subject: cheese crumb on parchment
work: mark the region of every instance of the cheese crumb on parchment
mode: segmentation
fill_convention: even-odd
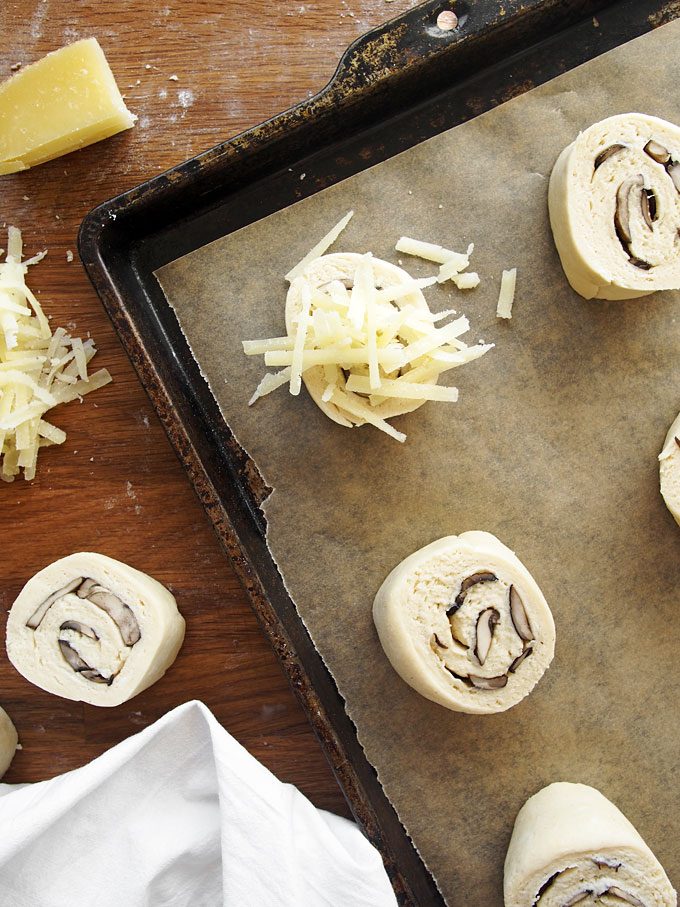
[[[301,305],[292,329],[284,337],[242,341],[245,355],[264,355],[265,365],[282,369],[264,376],[248,404],[286,384],[293,395],[298,394],[307,369],[322,370],[325,384],[320,405],[334,403],[341,415],[335,420],[346,426],[369,423],[402,442],[406,436],[392,427],[377,409],[388,400],[402,402],[431,400],[454,403],[458,397],[457,388],[437,386],[439,374],[483,356],[494,344],[467,345],[460,338],[470,327],[464,315],[440,327],[439,322],[457,313],[449,310],[437,314],[409,303],[408,297],[433,284],[451,280],[462,290],[479,284],[478,274],[466,271],[473,245],[464,254],[402,236],[395,250],[440,264],[439,275],[417,280],[402,272],[403,282],[389,287],[373,271],[380,271],[381,263],[369,254],[347,256],[358,260],[353,272],[320,286],[308,279],[313,263],[318,262],[342,232],[353,215],[352,210],[317,243],[285,277],[299,293]]]
[[[59,328],[53,333],[38,301],[24,281],[28,267],[41,261],[46,251],[22,262],[22,238],[19,229],[9,226],[8,231],[8,247],[5,261],[0,264],[0,479],[11,483],[22,469],[26,481],[35,478],[38,451],[42,446],[64,443],[66,433],[43,418],[55,406],[76,399],[112,381],[109,371],[102,369],[89,376],[88,364],[96,352],[94,342],[70,336],[64,328]]]

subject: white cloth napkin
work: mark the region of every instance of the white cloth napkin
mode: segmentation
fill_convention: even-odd
[[[0,784],[0,907],[195,907],[393,907],[397,904],[379,855],[354,823],[316,808],[294,787],[280,782],[223,729],[202,702],[184,704],[83,767],[44,782],[22,785]]]

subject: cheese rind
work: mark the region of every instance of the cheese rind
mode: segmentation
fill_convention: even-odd
[[[527,800],[517,815],[505,862],[504,873],[504,907],[562,907],[566,904],[596,905],[601,904],[642,904],[646,907],[675,907],[678,899],[660,863],[635,828],[616,806],[597,790],[584,784],[557,782],[544,788]]]
[[[552,614],[537,584],[514,553],[489,532],[471,531],[442,538],[411,554],[391,571],[375,596],[373,617],[384,652],[401,678],[425,697],[452,710],[480,714],[503,711],[520,702],[535,686],[551,662],[554,653],[555,631]]]
[[[14,666],[26,679],[47,691],[66,698],[101,706],[114,706],[125,702],[160,679],[176,658],[184,638],[185,624],[172,594],[156,580],[121,562],[97,553],[80,552],[61,559],[44,568],[28,581],[13,604],[8,618],[6,641],[8,657]],[[88,592],[84,584],[93,581]]]
[[[18,172],[109,137],[134,125],[136,117],[127,110],[103,51],[95,38],[88,38],[66,45],[19,71],[0,85],[0,174]]]

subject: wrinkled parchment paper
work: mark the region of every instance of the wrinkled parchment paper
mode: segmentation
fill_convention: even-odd
[[[163,268],[158,277],[229,425],[275,491],[266,503],[269,546],[311,636],[337,682],[365,750],[399,815],[450,906],[500,907],[503,861],[516,812],[529,795],[555,780],[582,781],[598,788],[626,813],[658,856],[676,886],[680,884],[679,614],[680,532],[659,495],[657,458],[667,429],[680,407],[680,292],[621,302],[586,302],[571,291],[559,265],[548,224],[546,183],[554,160],[580,129],[617,112],[642,111],[680,123],[680,21],[627,44],[511,102]],[[437,267],[393,252],[402,233],[460,250],[475,242],[471,265],[482,277],[478,289],[460,293],[453,286],[426,291],[432,309],[453,307],[471,318],[470,344],[479,339],[497,344],[484,358],[447,374],[443,381],[460,387],[459,403],[431,403],[393,422],[409,436],[403,445],[368,426],[351,430],[333,424],[304,393],[296,399],[283,387],[248,409],[247,402],[265,369],[260,358],[245,358],[240,341],[284,334],[285,273],[350,208],[356,213],[334,251],[359,251],[403,263],[414,276],[434,274]],[[516,552],[543,589],[556,620],[557,642],[554,663],[530,696],[507,713],[480,717],[450,712],[418,695],[402,682],[383,655],[371,618],[372,598],[387,573],[406,555],[439,537],[471,529],[488,529]],[[511,322],[494,317],[502,268],[518,267],[517,293]]]

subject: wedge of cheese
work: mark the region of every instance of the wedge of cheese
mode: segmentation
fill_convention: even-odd
[[[109,137],[134,125],[136,118],[127,110],[103,51],[95,38],[87,38],[62,47],[16,73],[0,85],[0,175],[23,170]]]
[[[0,777],[2,777],[8,769],[14,757],[18,744],[18,735],[13,723],[6,711],[0,707]]]
[[[580,134],[560,155],[552,171],[549,186],[549,216],[555,243],[566,277],[575,291],[585,298],[622,299],[643,296],[659,290],[680,288],[680,248],[677,239],[680,222],[680,127],[658,118],[640,113],[631,113],[611,117],[593,125]]]
[[[43,569],[27,582],[10,610],[6,636],[7,654],[14,667],[28,680],[47,691],[66,698],[101,706],[115,706],[128,700],[157,681],[175,660],[184,638],[185,623],[170,592],[156,580],[125,564],[101,554],[82,552],[62,558]]]
[[[560,782],[545,787],[527,801],[518,813],[506,857],[504,873],[504,907],[570,907],[577,904],[583,907],[675,907],[678,899],[660,863],[634,827],[615,805],[596,789],[583,784]]]
[[[383,650],[402,679],[425,697],[452,710],[480,714],[503,711],[517,704],[532,690],[549,665],[554,655],[555,629],[552,614],[538,586],[516,555],[489,532],[472,531],[439,539],[406,558],[386,578],[374,599],[373,616]]]

